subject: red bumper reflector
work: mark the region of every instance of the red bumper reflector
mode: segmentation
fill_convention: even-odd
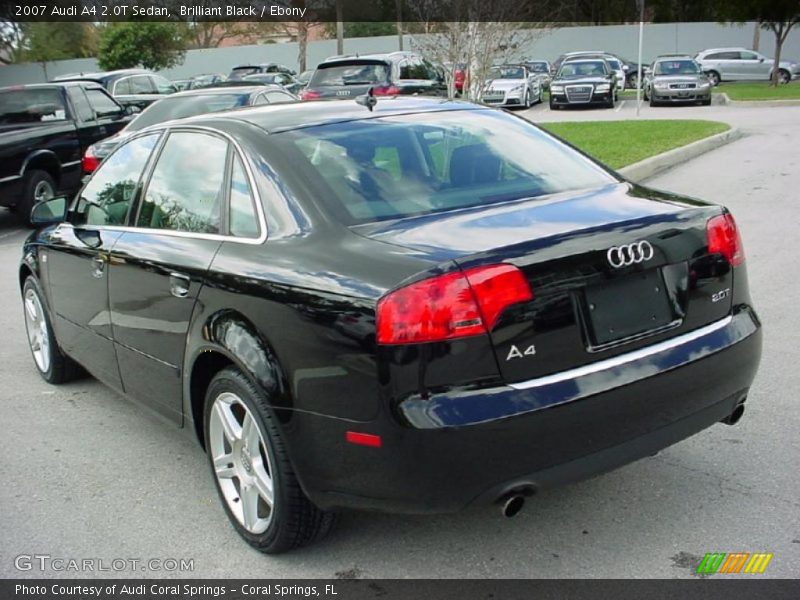
[[[380,436],[376,435],[351,431],[346,431],[346,441],[353,444],[379,448],[382,446],[382,441]]]

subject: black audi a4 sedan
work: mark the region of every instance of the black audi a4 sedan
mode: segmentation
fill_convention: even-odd
[[[224,510],[241,536],[260,551],[276,553],[310,542],[330,529],[337,509],[352,508],[413,513],[453,512],[469,505],[501,503],[510,516],[537,490],[604,472],[655,452],[721,421],[738,421],[759,363],[762,331],[749,296],[742,244],[732,215],[722,207],[636,186],[523,119],[492,108],[433,98],[380,99],[373,110],[354,102],[252,107],[159,124],[127,138],[99,167],[69,207],[61,197],[37,205],[32,216],[43,227],[26,241],[19,276],[30,346],[37,369],[49,383],[62,383],[83,370],[195,436],[204,447]]]

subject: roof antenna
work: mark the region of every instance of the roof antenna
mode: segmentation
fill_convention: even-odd
[[[357,104],[367,107],[371,113],[373,111],[373,107],[377,104],[377,100],[374,96],[373,88],[371,85],[365,94],[357,96],[355,100]]]

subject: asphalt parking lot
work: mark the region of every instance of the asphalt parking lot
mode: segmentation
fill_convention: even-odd
[[[346,513],[331,537],[313,547],[273,558],[252,551],[231,528],[219,503],[203,454],[192,442],[91,379],[51,388],[38,377],[27,348],[16,274],[21,243],[27,233],[15,226],[8,211],[0,210],[0,405],[4,432],[0,439],[0,577],[43,576],[38,570],[16,571],[13,560],[20,554],[43,554],[66,558],[193,558],[194,573],[120,572],[120,576],[289,577],[351,578],[356,577],[602,577],[692,577],[697,563],[706,552],[770,552],[775,555],[763,577],[800,577],[800,419],[796,394],[800,386],[797,298],[800,264],[794,242],[800,226],[800,107],[762,108],[717,107],[643,108],[643,118],[717,118],[741,128],[748,135],[651,181],[652,186],[696,196],[727,205],[736,216],[743,235],[752,294],[765,328],[764,355],[743,419],[735,428],[720,424],[657,455],[598,478],[538,495],[512,520],[503,519],[495,507],[435,518]],[[632,101],[617,110],[552,111],[542,106],[520,113],[533,120],[608,119],[633,117]],[[80,576],[50,571],[43,575]]]

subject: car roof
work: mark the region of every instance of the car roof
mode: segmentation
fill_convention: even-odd
[[[124,69],[120,70],[108,71],[103,72],[87,73],[75,75],[70,75],[57,77],[52,81],[66,81],[71,80],[73,81],[82,80],[101,81],[111,79],[119,78],[130,75],[146,75],[153,74],[152,72],[144,69]]]
[[[420,53],[409,51],[393,51],[395,52],[379,53],[337,55],[331,56],[322,61],[319,66],[341,62],[348,62],[356,60],[366,60],[390,62],[399,60],[403,58],[412,57],[421,57]]]
[[[269,133],[275,133],[309,127],[407,114],[469,110],[497,110],[467,102],[442,98],[400,97],[379,99],[372,111],[354,101],[344,100],[297,102],[239,108],[181,119],[180,125],[196,125],[217,126],[226,122],[247,122]]]
[[[692,56],[685,54],[663,54],[665,55],[660,55],[655,58],[654,62],[662,60],[667,60],[671,59],[673,60],[678,59],[682,59],[693,60]]]
[[[104,89],[99,83],[92,81],[81,81],[57,81],[45,83],[17,85],[0,87],[0,91],[7,91],[29,89],[64,88],[69,87],[75,87],[79,86],[94,89]]]
[[[169,98],[179,98],[195,96],[218,95],[228,93],[237,93],[244,94],[262,92],[272,88],[261,85],[255,86],[235,85],[229,86],[207,87],[177,92],[168,95]]]
[[[703,54],[712,52],[731,51],[741,51],[754,52],[751,50],[749,50],[743,47],[723,47],[719,48],[714,48],[702,50],[697,54]]]

